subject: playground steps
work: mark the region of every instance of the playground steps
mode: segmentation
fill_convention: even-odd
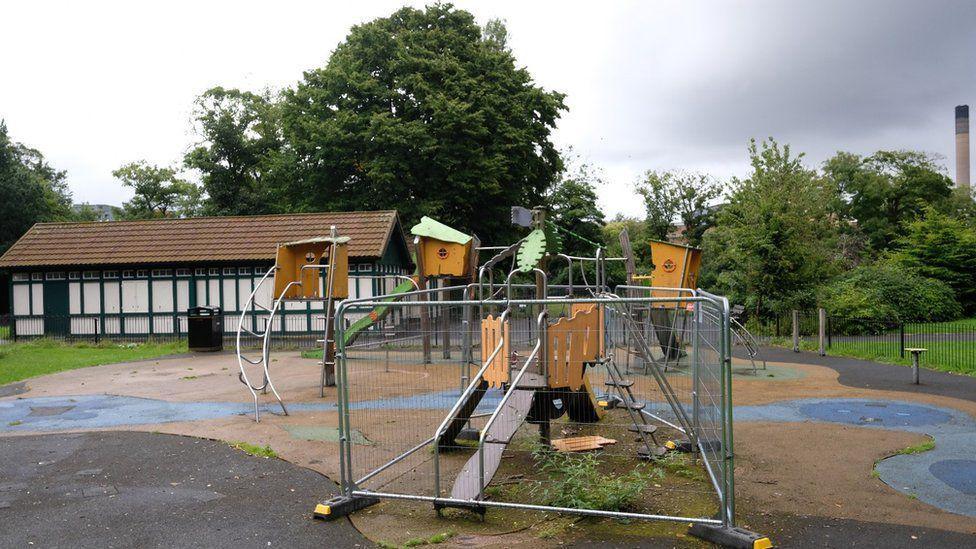
[[[504,449],[528,415],[533,401],[534,390],[525,388],[521,382],[519,386],[501,409],[497,418],[485,435],[486,443],[482,450],[476,451],[465,464],[456,479],[451,492],[451,499],[478,500],[482,490],[479,480],[480,463],[483,451],[484,467],[484,485],[487,486],[500,465]],[[532,374],[526,373],[522,380],[530,385],[538,381],[533,378],[525,379]]]

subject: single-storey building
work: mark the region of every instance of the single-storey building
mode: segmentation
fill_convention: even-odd
[[[396,281],[374,278],[381,275],[409,275],[413,268],[407,241],[396,211],[379,211],[212,217],[150,220],[36,224],[0,257],[0,268],[9,273],[9,295],[14,328],[19,336],[102,334],[106,337],[185,333],[187,308],[201,305],[220,306],[225,313],[224,331],[234,332],[252,290],[275,261],[276,244],[327,235],[334,224],[342,236],[349,236],[350,297],[369,297],[391,291]],[[273,327],[288,332],[321,331],[321,302],[287,302],[282,326]],[[271,305],[271,283],[264,284],[256,298],[265,308]],[[250,330],[263,330],[267,320],[257,312],[250,313]]]

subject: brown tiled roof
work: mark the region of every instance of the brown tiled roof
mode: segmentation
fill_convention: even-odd
[[[276,244],[308,238],[328,236],[331,225],[336,225],[340,235],[350,237],[349,254],[351,258],[373,258],[382,256],[391,237],[404,239],[395,209],[384,211],[314,213],[249,216],[205,217],[182,219],[36,224],[0,257],[0,268],[8,267],[196,262],[242,260],[274,260]]]

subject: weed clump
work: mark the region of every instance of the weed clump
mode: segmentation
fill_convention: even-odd
[[[632,508],[639,496],[653,481],[663,478],[664,473],[662,469],[642,463],[622,475],[604,474],[599,469],[601,452],[577,453],[560,453],[541,447],[533,450],[533,457],[539,470],[546,474],[551,479],[542,487],[541,496],[545,505],[578,509],[594,509],[610,511],[622,511]]]

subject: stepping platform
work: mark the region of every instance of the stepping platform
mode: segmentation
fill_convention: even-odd
[[[667,453],[667,448],[660,446],[656,446],[649,448],[646,446],[638,447],[637,454],[640,459],[655,459],[659,458],[663,456]]]
[[[633,380],[622,380],[618,382],[613,380],[609,380],[605,381],[605,385],[615,387],[627,388],[633,386],[634,382]]]
[[[628,431],[641,434],[651,435],[655,433],[658,429],[657,425],[651,424],[638,424],[628,427]]]

